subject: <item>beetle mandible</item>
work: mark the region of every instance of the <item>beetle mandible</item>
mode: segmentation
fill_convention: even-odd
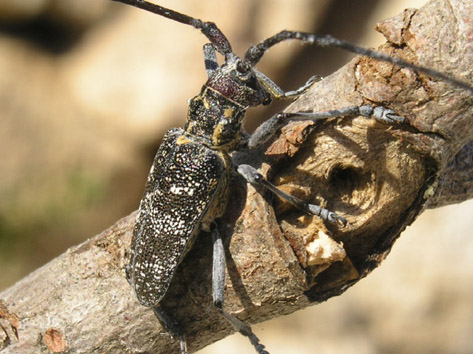
[[[285,92],[255,67],[266,51],[274,45],[290,39],[317,46],[336,47],[373,58],[416,70],[472,91],[469,85],[436,71],[328,36],[319,36],[309,33],[293,31],[283,31],[250,47],[242,58],[233,53],[230,42],[214,23],[206,22],[142,0],[114,0],[140,8],[200,30],[211,41],[204,46],[205,67],[208,79],[197,96],[190,100],[185,128],[170,129],[166,134],[153,162],[136,220],[130,252],[130,261],[126,270],[127,278],[141,304],[152,308],[164,327],[179,341],[181,353],[186,353],[186,345],[183,331],[170,314],[160,307],[160,302],[165,295],[178,266],[190,248],[201,230],[211,232],[213,240],[213,266],[212,279],[213,301],[216,308],[239,332],[248,337],[258,353],[267,354],[265,348],[247,324],[223,310],[226,266],[223,243],[214,221],[223,215],[226,205],[230,173],[234,169],[249,183],[263,187],[309,214],[316,215],[329,222],[344,226],[347,219],[319,206],[308,203],[283,192],[262,177],[253,166],[242,164],[235,167],[230,156],[233,151],[246,148],[253,149],[264,143],[290,119],[319,120],[335,117],[358,116],[370,117],[387,124],[402,124],[406,120],[391,109],[366,105],[349,107],[325,112],[278,113],[258,127],[250,137],[244,130],[243,123],[246,110],[250,107],[270,104],[273,99],[297,98],[319,78],[314,76],[302,87],[294,91]],[[217,51],[225,58],[221,67],[217,62]]]

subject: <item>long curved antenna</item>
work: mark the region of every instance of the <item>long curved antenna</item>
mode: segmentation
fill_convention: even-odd
[[[453,84],[469,91],[473,93],[473,88],[470,84],[434,70],[413,64],[398,58],[387,55],[377,51],[361,47],[333,37],[329,35],[317,35],[309,33],[293,31],[281,31],[281,32],[266,39],[256,45],[250,47],[245,54],[244,59],[252,66],[256,65],[267,50],[273,46],[283,41],[291,39],[299,40],[309,44],[316,45],[322,47],[335,47],[382,61],[392,63],[402,67],[410,68],[417,71]]]
[[[231,54],[233,54],[230,43],[226,37],[213,22],[206,22],[178,12],[163,7],[143,0],[112,0],[133,6],[184,24],[189,25],[199,30],[209,39],[211,43],[215,45],[216,50],[227,58]]]

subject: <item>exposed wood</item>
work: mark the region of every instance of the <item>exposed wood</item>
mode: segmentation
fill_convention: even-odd
[[[238,317],[253,323],[284,315],[339,294],[365,276],[383,260],[402,231],[425,208],[464,200],[472,196],[471,173],[473,166],[471,157],[473,94],[405,69],[363,58],[357,58],[318,84],[291,106],[288,110],[324,110],[365,103],[384,104],[409,119],[409,125],[386,126],[365,118],[333,120],[317,125],[301,122],[288,124],[279,138],[258,151],[236,158],[250,161],[284,189],[307,200],[318,202],[347,218],[349,223],[345,228],[324,225],[316,218],[311,218],[287,206],[263,197],[254,188],[235,178],[227,212],[219,224],[222,234],[226,235],[228,271],[225,308]],[[58,257],[0,294],[0,340],[4,353],[43,353],[65,351],[77,353],[167,353],[178,351],[177,343],[163,332],[151,311],[139,305],[124,276],[124,271],[134,218],[133,214],[119,221],[109,229]],[[381,50],[473,83],[472,8],[471,1],[435,0],[420,10],[409,10],[378,25],[389,41]],[[209,235],[203,234],[182,264],[163,305],[173,311],[184,327],[191,352],[227,336],[233,330],[215,311],[211,302],[211,244]],[[464,187],[451,184],[453,178]]]

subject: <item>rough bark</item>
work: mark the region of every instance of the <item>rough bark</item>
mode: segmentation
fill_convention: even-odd
[[[423,209],[468,199],[473,193],[471,177],[473,168],[472,153],[473,126],[471,122],[473,94],[406,69],[364,58],[356,58],[341,69],[315,86],[290,107],[289,111],[306,110],[318,111],[365,103],[386,105],[408,118],[409,124],[401,126],[386,126],[365,118],[337,119],[319,124],[300,122],[288,124],[277,139],[258,151],[236,156],[239,161],[249,161],[283,189],[302,198],[330,208],[348,219],[347,227],[324,226],[318,218],[307,216],[235,179],[226,214],[218,223],[226,242],[228,267],[225,309],[251,324],[290,313],[342,293],[381,263],[402,231]],[[164,334],[152,312],[138,304],[131,288],[125,280],[124,271],[134,218],[132,213],[99,235],[69,250],[0,294],[0,341],[4,353],[37,353],[58,352],[81,353],[168,353],[177,351],[179,345],[168,335]],[[389,41],[380,50],[432,68],[473,83],[472,5],[470,1],[435,0],[420,10],[409,10],[378,25]],[[226,336],[234,330],[216,312],[211,303],[211,243],[209,235],[201,234],[197,243],[182,264],[163,305],[173,312],[184,327],[190,351],[194,351]]]

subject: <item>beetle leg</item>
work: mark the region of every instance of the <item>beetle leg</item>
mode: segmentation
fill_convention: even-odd
[[[346,219],[327,209],[321,207],[317,205],[308,203],[298,198],[288,194],[282,191],[264,178],[254,167],[244,164],[240,164],[237,169],[240,175],[242,175],[247,181],[253,185],[262,186],[270,191],[282,199],[290,203],[299,209],[309,214],[316,215],[323,219],[332,223],[336,223],[344,227],[347,223]]]
[[[177,339],[179,341],[181,354],[187,354],[187,348],[183,332],[179,325],[177,323],[174,318],[172,318],[161,306],[152,307],[155,314],[160,321],[165,330],[166,330],[171,334],[173,338]]]
[[[296,98],[303,93],[309,88],[316,82],[321,81],[322,77],[315,75],[310,78],[304,85],[296,90],[284,92],[283,89],[278,86],[275,82],[259,71],[254,68],[252,68],[257,78],[259,83],[271,94],[271,96],[277,99]]]
[[[218,67],[216,52],[214,46],[210,43],[206,43],[203,48],[204,58],[205,69],[207,74],[207,77],[210,78]]]
[[[357,116],[372,117],[378,121],[387,124],[403,124],[406,120],[405,118],[396,114],[393,110],[380,106],[361,105],[363,106],[351,106],[340,109],[321,112],[301,112],[289,113],[283,112],[275,114],[269,119],[260,125],[251,136],[247,146],[251,149],[256,148],[271,138],[277,130],[287,124],[287,120],[311,120],[315,122],[321,120],[338,117],[353,117]]]
[[[226,267],[225,254],[222,240],[215,224],[213,224],[212,234],[213,242],[213,261],[212,278],[213,302],[218,311],[230,322],[235,329],[239,331],[242,335],[247,336],[254,347],[259,354],[270,354],[264,349],[265,347],[259,341],[258,337],[255,335],[250,326],[223,310],[225,282],[225,271]]]

